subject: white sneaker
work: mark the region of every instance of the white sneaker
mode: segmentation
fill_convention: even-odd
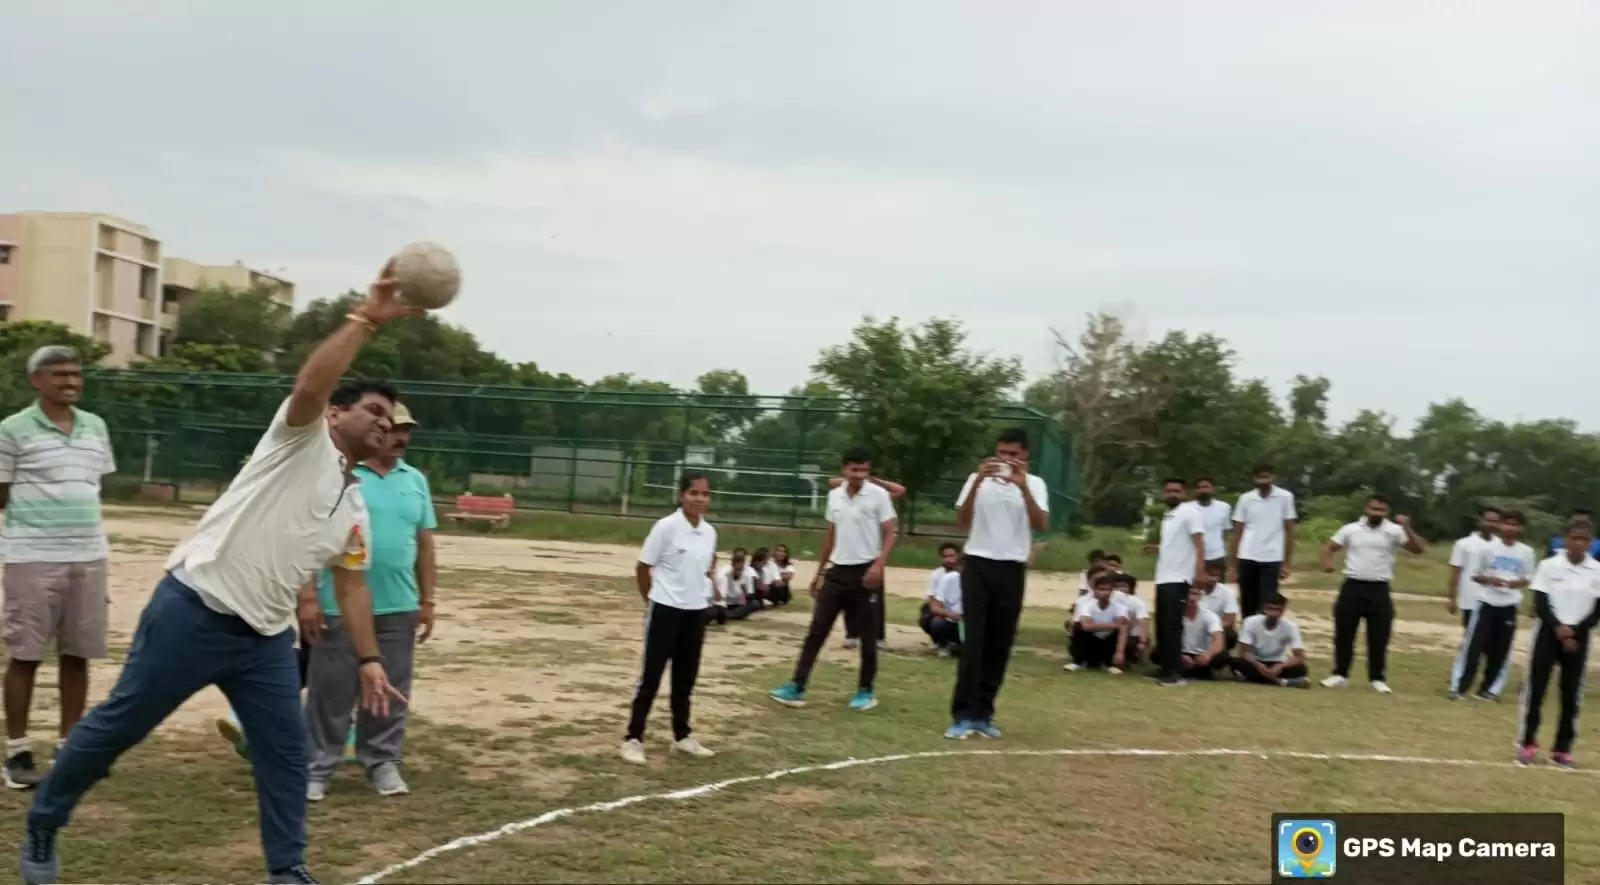
[[[947,647],[941,646],[936,649],[936,658],[945,659],[952,657],[952,651]]]
[[[714,756],[714,752],[700,743],[695,736],[691,734],[683,739],[676,741],[673,745],[673,749],[698,758],[708,758]]]
[[[877,640],[877,650],[884,652],[888,651],[890,647],[887,640]]]
[[[1380,680],[1375,680],[1370,683],[1372,689],[1381,694],[1388,694],[1392,693],[1392,689],[1384,682]]]
[[[1320,684],[1324,687],[1331,688],[1345,687],[1349,682],[1345,677],[1335,674],[1322,680]]]
[[[1063,670],[1069,672],[1075,672],[1081,669],[1080,665],[1072,660],[1063,665]]]
[[[620,753],[622,759],[627,762],[638,765],[647,764],[642,741],[629,738],[622,743]]]
[[[317,780],[313,779],[308,781],[307,790],[307,800],[311,802],[319,802],[325,800],[327,793],[327,782],[322,780]]]
[[[1115,676],[1122,675],[1123,671],[1122,669],[1114,666],[1108,666],[1107,671],[1109,675]]]

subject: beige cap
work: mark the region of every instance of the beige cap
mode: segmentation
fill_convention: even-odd
[[[414,418],[407,407],[401,403],[396,403],[393,412],[392,426],[401,426],[405,425],[418,426],[418,422]]]

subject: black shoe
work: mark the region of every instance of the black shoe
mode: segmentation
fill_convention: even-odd
[[[1160,676],[1158,680],[1158,685],[1166,687],[1181,686],[1187,685],[1187,681],[1176,674],[1168,674]]]
[[[19,871],[25,885],[44,885],[61,881],[60,876],[61,866],[55,843],[56,830],[29,827],[19,864]]]
[[[271,872],[268,879],[269,885],[318,885],[319,882],[309,871],[305,865],[301,864],[287,869]]]
[[[8,758],[5,763],[4,778],[6,786],[16,790],[27,790],[35,788],[43,778],[36,765],[31,751],[22,751]]]
[[[1473,695],[1474,699],[1482,701],[1499,702],[1499,697],[1498,696],[1485,690],[1481,690]]]

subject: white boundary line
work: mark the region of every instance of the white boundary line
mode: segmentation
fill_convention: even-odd
[[[448,853],[501,839],[527,829],[538,827],[581,814],[609,812],[647,801],[691,799],[746,784],[775,780],[812,772],[840,770],[858,766],[915,760],[970,756],[1185,758],[1204,757],[1255,757],[1263,760],[1282,759],[1325,761],[1373,762],[1462,767],[1519,768],[1515,763],[1460,759],[1447,759],[1379,754],[1327,753],[1233,749],[1173,750],[1129,748],[1109,749],[1083,749],[1065,748],[1049,750],[959,750],[906,753],[862,759],[851,758],[829,763],[803,766],[773,771],[762,775],[743,776],[672,791],[628,796],[620,799],[552,810],[536,817],[505,824],[497,829],[454,839],[358,880],[358,885],[370,885]],[[1600,775],[1600,770],[1586,769],[1574,770],[1552,769],[1567,774]]]

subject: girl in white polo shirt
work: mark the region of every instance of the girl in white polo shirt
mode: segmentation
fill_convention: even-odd
[[[690,728],[690,702],[699,667],[708,608],[716,591],[712,589],[711,573],[715,563],[717,532],[704,518],[712,494],[708,479],[703,473],[684,473],[679,485],[679,510],[656,522],[643,545],[636,568],[637,587],[647,606],[643,659],[627,731],[621,750],[622,759],[635,764],[645,764],[643,737],[646,721],[668,661],[673,666],[670,699],[675,749],[696,757],[709,757],[715,754],[697,741]]]

